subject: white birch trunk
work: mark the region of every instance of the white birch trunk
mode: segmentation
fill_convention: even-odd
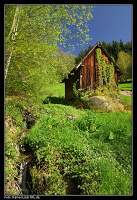
[[[10,54],[7,60],[5,71],[5,81],[6,79],[8,70],[10,63],[12,55],[12,49],[10,53]]]
[[[11,43],[14,39],[15,41],[15,38],[17,34],[19,20],[18,13],[19,15],[19,10],[21,6],[19,5],[17,5],[14,16],[13,22],[11,27],[10,32],[8,36],[8,38],[11,38]],[[13,52],[13,47],[12,45],[11,50],[9,56],[7,60],[5,71],[5,80],[6,80],[9,67],[11,60],[11,59]]]

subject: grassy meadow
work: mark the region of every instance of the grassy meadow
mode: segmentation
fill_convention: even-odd
[[[8,165],[6,168],[7,184],[14,180],[17,175],[17,171],[16,166],[20,161],[16,152],[11,143],[17,143],[22,142],[32,150],[33,154],[33,161],[29,166],[29,170],[31,178],[31,190],[32,194],[43,195],[74,195],[78,194],[83,195],[132,195],[132,120],[131,111],[129,107],[122,112],[102,112],[85,109],[77,109],[72,105],[67,104],[64,99],[64,84],[58,84],[45,89],[38,100],[32,103],[31,100],[19,99],[13,97],[7,100],[6,114],[13,120],[16,127],[16,133],[10,135],[7,127],[6,152]],[[27,133],[23,141],[17,137],[23,126],[21,115],[24,108],[29,108],[37,120],[35,124]],[[130,107],[131,103],[130,97],[121,95],[122,101]]]
[[[124,83],[119,83],[118,87],[120,91],[121,90],[125,90],[132,91],[132,78],[128,78]]]
[[[132,83],[122,83],[124,84],[119,84],[119,88],[118,86],[119,90],[125,90],[132,91]]]

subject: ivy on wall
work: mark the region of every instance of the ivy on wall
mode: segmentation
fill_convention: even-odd
[[[101,50],[102,49],[98,48],[96,50],[96,58],[98,66],[98,86],[101,87],[104,85],[107,85],[105,86],[109,88],[115,86],[116,86],[114,79],[114,66],[112,62],[109,65],[108,62],[108,58],[103,55],[102,56]]]
[[[96,65],[98,69],[97,71],[98,73],[97,78],[98,78],[97,82],[98,81],[97,85],[98,85],[96,89],[84,92],[81,91],[76,89],[76,83],[73,84],[73,91],[77,101],[76,103],[86,104],[87,103],[90,101],[90,97],[95,96],[100,96],[102,95],[108,97],[106,98],[111,98],[115,100],[119,99],[118,98],[118,88],[115,82],[114,77],[114,66],[112,62],[110,63],[108,59],[104,54],[103,56],[100,48],[97,48],[96,51],[95,55],[96,57]]]

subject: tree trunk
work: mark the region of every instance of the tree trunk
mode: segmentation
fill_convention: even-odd
[[[17,5],[14,16],[13,22],[8,36],[7,39],[11,39],[10,40],[12,44],[12,41],[14,41],[17,34],[19,19],[18,14],[19,16],[19,12],[21,5]],[[13,46],[12,46],[10,51],[9,56],[6,63],[5,76],[5,81],[7,76],[7,75],[9,67],[11,60],[12,55],[13,51],[12,53],[13,49]]]

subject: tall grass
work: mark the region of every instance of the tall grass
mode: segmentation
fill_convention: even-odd
[[[89,110],[78,110],[71,106],[47,104],[42,106],[43,110],[43,114],[40,116],[39,121],[26,136],[26,143],[28,143],[35,153],[37,161],[37,168],[44,166],[47,173],[45,177],[43,177],[43,182],[46,182],[50,189],[46,188],[43,190],[43,194],[61,194],[65,195],[68,187],[67,182],[68,179],[77,182],[77,186],[80,190],[80,194],[95,195],[127,195],[131,194],[131,180],[132,182],[131,158],[132,148],[131,143],[132,139],[131,132],[131,115],[128,113],[117,112],[113,113],[102,113]],[[32,171],[33,182],[39,182],[39,178],[37,178]],[[67,117],[71,115],[75,118],[72,120]],[[38,186],[36,184],[35,189],[36,193],[41,192],[36,189]],[[36,173],[41,173],[39,169]],[[60,182],[57,181],[57,175]],[[54,190],[56,185],[56,191]]]
[[[25,138],[25,143],[28,144],[33,151],[35,156],[33,161],[30,166],[30,171],[32,180],[31,189],[33,194],[44,194],[48,195],[55,194],[64,195],[73,193],[70,185],[73,183],[73,187],[77,192],[78,194],[93,195],[132,195],[132,189],[132,132],[131,113],[120,112],[106,113],[83,109],[83,110],[76,109],[74,106],[64,105],[61,100],[64,96],[64,84],[58,84],[58,85],[45,89],[41,95],[35,102],[33,99],[22,99],[15,97],[13,97],[6,102],[6,115],[10,116],[14,121],[17,129],[15,135],[12,135],[8,129],[6,135],[6,149],[7,163],[13,163],[11,168],[7,166],[6,170],[7,176],[7,182],[11,183],[14,179],[14,174],[17,176],[16,163],[20,162],[17,158],[17,153],[11,143],[17,143],[16,135],[23,129],[22,115],[22,111],[27,108],[37,117],[37,122],[31,130],[27,134]],[[45,104],[41,104],[46,97],[51,97],[49,103]]]

